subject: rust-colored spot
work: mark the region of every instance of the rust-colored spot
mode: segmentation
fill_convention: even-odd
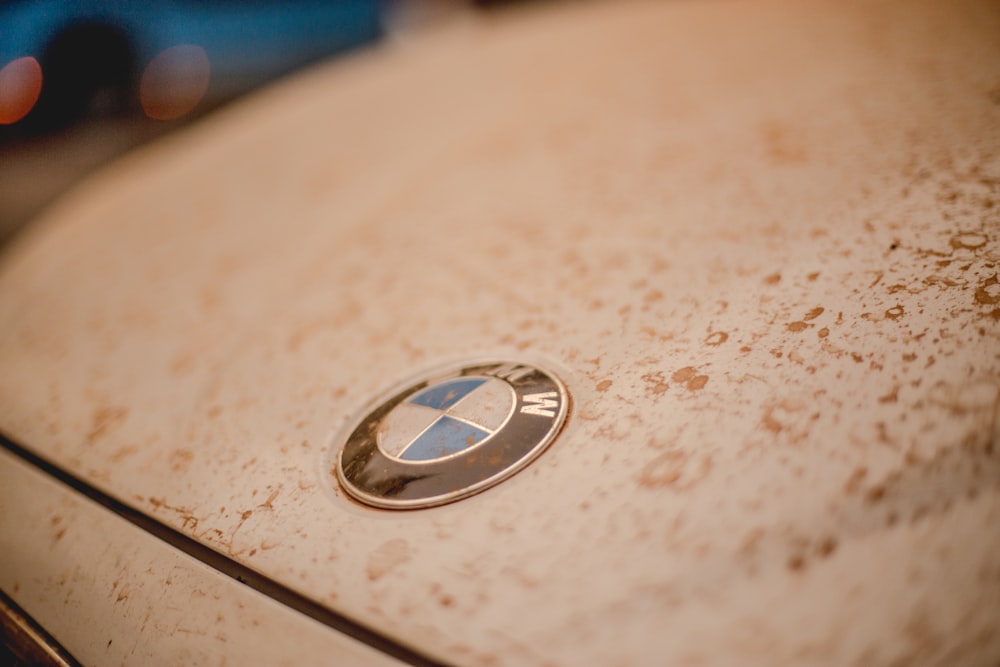
[[[773,407],[766,410],[762,418],[762,423],[764,427],[774,433],[778,433],[783,429],[783,425],[781,422],[774,418],[773,411]]]
[[[821,272],[813,272],[806,275],[807,279],[809,282],[813,282],[819,277],[820,273]]]
[[[669,389],[669,385],[666,381],[662,372],[657,371],[652,373],[648,373],[641,376],[646,385],[646,393],[657,396],[661,395]]]
[[[766,406],[760,423],[768,430],[776,434],[781,432],[788,427],[794,427],[796,420],[793,413],[801,413],[806,405],[797,399],[784,399]],[[805,437],[806,433],[797,433],[793,428],[793,441],[798,441]]]
[[[91,428],[87,434],[86,439],[88,443],[92,443],[116,428],[125,420],[128,415],[128,409],[121,407],[104,407],[95,411],[92,416],[92,421]]]
[[[612,385],[612,380],[603,380],[596,385],[595,390],[602,392],[607,391]]]
[[[684,367],[674,372],[671,377],[674,382],[683,383],[689,391],[701,390],[707,383],[709,379],[708,375],[701,374],[693,367]]]
[[[647,304],[659,301],[664,298],[664,294],[659,290],[653,289],[646,293],[644,297],[644,302]]]
[[[708,335],[705,340],[705,344],[711,346],[717,346],[727,341],[729,336],[727,332],[717,331]]]
[[[187,449],[177,449],[170,453],[169,461],[172,470],[177,471],[181,471],[186,470],[190,463],[193,459],[194,455],[192,451]]]
[[[120,462],[126,458],[138,452],[138,448],[134,445],[127,445],[120,448],[113,453],[110,458],[110,461],[116,463]]]
[[[824,558],[828,557],[833,554],[836,549],[838,544],[836,539],[832,537],[828,537],[820,542],[817,551],[820,556]]]
[[[711,456],[703,456],[699,461],[695,461],[693,456],[684,450],[672,449],[661,454],[645,465],[639,476],[639,486],[647,488],[664,488],[669,487],[678,490],[685,490],[691,487],[706,477],[714,466]]]
[[[884,498],[887,489],[881,485],[877,485],[873,487],[866,493],[865,498],[869,503],[876,503],[880,501]]]
[[[851,475],[845,483],[844,488],[844,492],[847,494],[852,494],[856,492],[867,475],[868,471],[866,467],[862,466],[853,471]]]
[[[691,379],[686,385],[688,390],[693,391],[702,389],[707,383],[710,378],[706,375],[698,375]]]
[[[897,305],[885,311],[885,316],[890,319],[896,320],[903,316],[905,313],[904,309],[901,305]]]
[[[995,272],[993,275],[985,279],[977,288],[974,297],[976,302],[982,305],[992,305],[1000,303],[1000,284],[998,284],[998,277]]]
[[[809,321],[815,319],[821,315],[825,310],[823,307],[817,306],[806,313],[803,318],[804,320]]]
[[[956,249],[977,249],[982,247],[988,242],[988,237],[984,234],[972,232],[973,233],[963,233],[955,235],[950,240],[950,245]]]
[[[261,508],[273,510],[273,504],[274,500],[278,497],[281,491],[280,487],[271,492],[266,500],[257,507]]]
[[[800,332],[813,325],[803,321],[795,321],[787,324],[787,329],[792,332]]]
[[[781,279],[781,273],[774,273],[764,277],[763,281],[765,284],[772,285],[777,284]]]
[[[687,382],[698,374],[694,367],[685,367],[678,370],[673,373],[671,379],[676,382]]]
[[[897,402],[898,398],[898,392],[900,388],[899,386],[895,386],[892,391],[878,398],[878,403],[893,403]]]
[[[795,555],[790,557],[787,563],[787,568],[792,571],[800,571],[804,569],[805,565],[805,560],[803,556],[799,555]]]
[[[824,338],[828,337],[829,333],[829,329],[826,327],[824,327],[819,330],[818,329],[817,336],[820,338]]]

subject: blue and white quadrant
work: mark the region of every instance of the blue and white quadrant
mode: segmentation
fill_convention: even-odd
[[[412,395],[398,405],[382,420],[377,431],[377,445],[387,456],[408,461],[430,461],[461,452],[480,444],[503,427],[513,413],[516,401],[514,390],[506,381],[491,377],[473,376],[453,379],[430,386]]]

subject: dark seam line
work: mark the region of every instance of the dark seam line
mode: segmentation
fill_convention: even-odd
[[[317,603],[297,592],[233,560],[101,491],[42,457],[15,443],[0,432],[0,445],[16,456],[150,534],[218,571],[284,605],[372,648],[416,667],[447,667],[447,663],[436,661],[404,645],[397,643],[362,625]]]
[[[2,590],[0,590],[0,640],[4,643],[12,640],[16,648],[8,649],[9,654],[0,658],[14,659],[13,665],[35,665],[51,667],[82,667],[81,663],[74,657],[43,628],[33,618]],[[25,642],[30,648],[24,652]],[[11,664],[3,661],[4,666]]]

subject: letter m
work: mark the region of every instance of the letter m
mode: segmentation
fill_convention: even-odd
[[[550,400],[558,395],[556,391],[534,394],[525,394],[523,397],[524,404],[520,410],[521,413],[549,417],[555,417],[555,411],[551,408],[558,408],[559,404],[557,400]]]

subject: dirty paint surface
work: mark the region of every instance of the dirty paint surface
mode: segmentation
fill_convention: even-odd
[[[329,606],[444,659],[471,665],[691,664],[791,665],[994,664],[1000,650],[1000,292],[1000,7],[971,0],[953,3],[713,2],[559,5],[487,20],[470,18],[305,75],[106,171],[51,210],[47,220],[6,254],[0,275],[0,429],[126,502]],[[451,506],[411,513],[369,511],[342,496],[328,466],[332,434],[385,388],[441,361],[496,352],[538,355],[565,369],[574,407],[564,433],[536,463],[493,490]]]
[[[329,631],[329,629],[238,583],[158,540],[3,451],[0,459],[0,588],[45,620],[47,630],[72,649],[74,657],[86,665],[322,665],[339,664],[363,667],[390,667],[402,664],[367,646]]]

